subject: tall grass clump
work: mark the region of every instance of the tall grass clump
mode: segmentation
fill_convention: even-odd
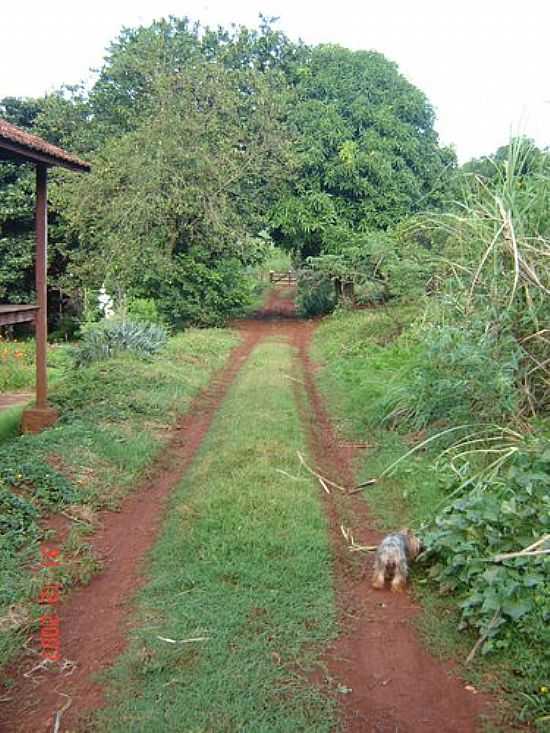
[[[515,383],[521,397],[520,414],[531,417],[550,408],[550,366],[549,355],[550,333],[550,156],[539,151],[526,140],[516,139],[511,142],[506,160],[494,164],[494,175],[490,178],[470,173],[463,178],[460,198],[449,212],[438,216],[425,217],[419,225],[437,241],[444,242],[437,247],[433,257],[435,287],[446,304],[445,317],[465,328],[473,321],[483,320],[486,333],[492,333],[497,342],[514,339],[519,351],[520,361]]]
[[[520,400],[515,386],[521,360],[521,351],[515,339],[509,334],[498,334],[483,321],[477,320],[462,325],[455,323],[438,323],[417,327],[413,338],[417,345],[413,358],[405,364],[399,380],[387,386],[380,404],[384,424],[414,430],[421,430],[436,424],[457,424],[475,420],[496,421],[513,417],[516,413]]]

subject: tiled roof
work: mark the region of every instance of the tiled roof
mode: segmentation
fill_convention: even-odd
[[[91,166],[86,162],[58,147],[49,143],[41,138],[22,129],[0,118],[0,152],[5,151],[20,158],[33,162],[44,163],[48,165],[56,165],[86,172],[91,171]]]

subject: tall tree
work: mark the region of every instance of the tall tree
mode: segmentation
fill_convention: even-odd
[[[76,179],[61,191],[73,230],[78,234],[80,249],[74,253],[69,275],[97,286],[105,280],[112,289],[120,288],[146,297],[162,293],[175,320],[185,320],[186,306],[182,302],[179,317],[173,307],[182,284],[177,270],[183,268],[189,280],[194,278],[190,264],[195,261],[198,278],[204,283],[204,267],[226,273],[220,281],[234,289],[242,288],[241,270],[255,252],[250,239],[265,226],[265,212],[270,208],[291,164],[289,141],[282,124],[282,113],[274,81],[250,69],[237,71],[198,59],[181,73],[158,76],[149,93],[155,100],[155,111],[143,116],[136,128],[108,141],[93,160],[93,173],[84,180]],[[225,263],[231,261],[234,275],[230,284]],[[211,314],[214,321],[220,317],[219,309]]]
[[[306,256],[340,252],[359,233],[386,229],[419,208],[436,202],[445,168],[454,164],[454,154],[449,150],[440,148],[434,128],[434,113],[425,96],[399,73],[397,66],[378,53],[361,51],[354,52],[337,46],[320,46],[311,50],[309,57],[298,69],[297,100],[289,115],[289,123],[296,134],[299,172],[294,184],[274,208],[272,220],[275,236],[288,247]]]

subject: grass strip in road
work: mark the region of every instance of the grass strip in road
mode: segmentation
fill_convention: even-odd
[[[191,470],[173,496],[163,533],[152,553],[148,583],[138,598],[138,608],[130,647],[104,681],[110,705],[96,715],[95,729],[115,731],[225,731],[276,732],[333,730],[334,704],[307,676],[317,663],[324,645],[335,633],[335,612],[326,521],[317,484],[300,470],[296,452],[305,446],[291,381],[287,377],[293,366],[293,351],[286,344],[269,342],[256,348],[226,399]]]

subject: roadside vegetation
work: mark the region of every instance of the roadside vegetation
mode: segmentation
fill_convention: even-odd
[[[162,535],[153,549],[148,574],[151,579],[139,594],[130,647],[108,675],[109,706],[96,715],[94,730],[181,730],[183,721],[187,730],[268,731],[333,731],[335,720],[334,704],[307,676],[317,666],[323,647],[336,631],[327,527],[317,485],[300,467],[296,452],[305,446],[292,384],[287,377],[293,370],[293,350],[285,344],[268,342],[255,349],[223,404],[191,470],[172,497]]]
[[[548,215],[549,159],[527,141],[516,140],[491,165],[492,177],[467,174],[455,184],[461,198],[445,212],[417,217],[402,225],[401,272],[409,274],[409,290],[391,298],[386,306],[355,312],[338,312],[319,328],[316,351],[325,366],[320,380],[334,411],[353,434],[375,443],[362,468],[366,478],[379,478],[375,487],[368,490],[368,500],[385,526],[414,525],[427,544],[421,588],[438,596],[437,606],[453,610],[437,627],[468,631],[471,646],[478,637],[475,663],[483,658],[492,665],[492,672],[512,694],[519,716],[543,728],[550,722],[550,594],[550,423],[548,415],[548,358],[550,221]],[[387,292],[393,287],[391,278],[383,285]],[[518,554],[532,546],[531,555]]]
[[[34,339],[25,340],[21,339],[9,340],[0,336],[0,394],[4,392],[15,392],[29,390],[35,385],[35,344]],[[62,375],[65,367],[69,362],[67,346],[55,344],[48,349],[48,373],[50,380],[54,381]]]
[[[24,406],[20,405],[17,405],[0,411],[0,444],[6,440],[16,437],[19,431],[21,422],[21,417]]]
[[[56,426],[38,435],[29,435],[4,441],[0,446],[0,662],[3,666],[19,648],[40,613],[33,603],[41,586],[41,575],[33,571],[39,560],[40,543],[46,536],[43,519],[62,512],[72,517],[73,528],[65,544],[62,583],[65,588],[76,582],[86,582],[98,568],[87,544],[86,535],[94,529],[96,513],[103,509],[116,509],[123,497],[135,487],[164,444],[177,416],[185,412],[194,396],[208,381],[214,371],[222,366],[229,351],[238,340],[230,331],[210,330],[191,330],[170,339],[161,352],[149,360],[128,353],[70,370],[52,389],[51,402],[60,410],[61,418]],[[3,413],[0,429],[10,431],[17,416]]]

